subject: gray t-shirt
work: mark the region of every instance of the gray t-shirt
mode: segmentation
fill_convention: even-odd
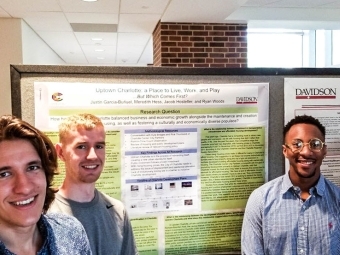
[[[88,236],[93,255],[134,255],[139,254],[137,250],[131,224],[124,206],[122,202],[96,190],[95,191],[95,196],[93,200],[89,202],[77,202],[63,197],[58,193],[48,212],[60,212],[66,214],[72,215],[78,219],[83,225]]]

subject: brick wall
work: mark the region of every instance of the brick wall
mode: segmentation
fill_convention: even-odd
[[[153,32],[153,66],[161,66],[161,30],[161,26],[159,21],[156,27]]]
[[[240,68],[247,67],[247,36],[246,32],[247,24],[231,24],[209,23],[202,24],[194,23],[163,23],[159,22],[153,33],[153,45],[154,51],[153,66],[184,67],[211,67]]]

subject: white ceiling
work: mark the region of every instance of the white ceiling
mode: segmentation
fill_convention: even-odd
[[[0,17],[7,18],[21,18],[69,65],[140,65],[144,66],[153,62],[152,33],[158,21],[167,22],[224,23],[242,22],[247,23],[249,28],[288,28],[311,29],[340,29],[340,0],[191,0],[99,0],[95,2],[85,2],[81,0],[0,0]],[[98,24],[117,25],[117,32],[74,32],[70,23],[85,23],[85,25]],[[92,38],[101,38],[101,41],[93,41]]]

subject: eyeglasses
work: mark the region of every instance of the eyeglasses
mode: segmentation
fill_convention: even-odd
[[[293,153],[297,153],[302,151],[305,145],[309,144],[309,149],[312,151],[317,152],[321,151],[325,143],[321,141],[321,140],[317,138],[314,138],[310,140],[306,143],[303,143],[303,141],[299,139],[294,140],[291,145],[285,144],[286,147],[290,149]]]

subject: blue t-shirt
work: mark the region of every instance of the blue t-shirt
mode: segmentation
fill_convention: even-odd
[[[44,243],[37,255],[91,255],[90,245],[85,231],[83,227],[80,222],[73,217],[67,215],[57,214],[49,214],[47,215],[42,215],[38,222],[38,227],[43,239]],[[4,243],[0,239],[0,255],[16,255],[5,247]]]

